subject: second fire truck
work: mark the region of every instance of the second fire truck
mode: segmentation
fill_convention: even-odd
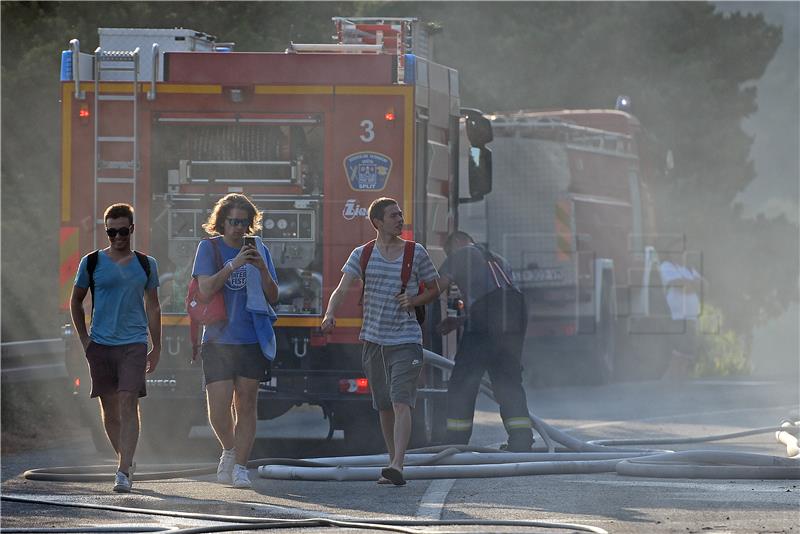
[[[524,365],[533,380],[543,385],[578,381],[600,383],[640,373],[648,363],[643,360],[657,348],[653,343],[661,331],[660,321],[668,318],[658,277],[653,208],[646,187],[660,171],[644,150],[645,139],[639,121],[625,109],[595,109],[509,112],[488,115],[493,125],[494,191],[485,200],[462,207],[459,226],[510,260],[518,286],[526,293],[529,315]]]

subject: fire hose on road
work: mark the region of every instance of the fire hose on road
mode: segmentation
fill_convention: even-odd
[[[529,412],[534,427],[545,443],[548,452],[514,453],[488,448],[447,445],[409,451],[403,477],[410,480],[453,478],[469,478],[615,472],[619,475],[674,478],[777,479],[800,479],[800,451],[797,444],[800,431],[800,416],[785,420],[779,426],[761,428],[735,433],[694,438],[583,441],[548,424]],[[257,468],[261,478],[296,480],[363,480],[376,480],[388,460],[388,455],[375,455],[302,459],[270,458],[249,461],[248,468]],[[714,451],[691,451],[677,452],[661,449],[630,449],[622,446],[709,442],[765,433],[774,433],[778,441],[786,445],[788,458],[760,454]],[[36,480],[90,482],[107,480],[107,465],[29,470],[22,474],[26,479]],[[137,480],[142,481],[211,474],[215,472],[216,464],[162,466],[163,470],[137,473]],[[424,350],[425,363],[448,370],[453,368],[453,362],[435,353]],[[480,390],[494,401],[490,385],[486,380]]]
[[[529,412],[534,427],[546,444],[548,452],[513,453],[465,447],[447,446],[409,451],[403,477],[409,479],[467,478],[616,472],[620,475],[677,478],[774,479],[800,479],[800,458],[798,454],[797,437],[800,421],[783,421],[782,426],[761,428],[748,431],[700,438],[672,439],[582,441],[555,428]],[[263,464],[258,469],[262,478],[303,480],[375,480],[379,475],[380,467],[388,462],[388,455],[353,456],[313,459],[314,465]],[[647,445],[715,441],[764,433],[775,433],[778,441],[787,445],[788,458],[758,454],[712,451],[673,452],[669,450],[617,448],[612,446]],[[445,369],[452,369],[454,362],[425,349],[424,354],[426,363]],[[490,386],[484,382],[481,390],[494,401]]]
[[[547,448],[542,452],[514,453],[491,448],[447,445],[409,451],[403,477],[409,480],[470,478],[615,472],[620,475],[646,477],[728,479],[800,479],[800,416],[784,420],[780,426],[755,429],[741,432],[695,438],[583,441],[549,425],[535,415],[528,414]],[[224,531],[234,526],[253,530],[283,526],[320,526],[368,528],[410,533],[408,526],[481,525],[562,528],[588,532],[605,533],[603,529],[584,525],[536,521],[418,521],[392,520],[338,521],[329,519],[277,520],[196,514],[99,505],[92,505],[97,508],[143,514],[164,515],[230,522],[224,525],[193,528],[174,532],[207,532]],[[388,460],[387,454],[307,459],[268,458],[250,461],[248,467],[257,469],[262,478],[293,480],[336,481],[374,481]],[[787,447],[787,457],[735,452],[695,450],[677,452],[661,449],[633,449],[628,447],[716,441],[773,432],[777,440]],[[28,470],[22,475],[28,480],[84,482],[107,482],[109,465]],[[180,465],[142,466],[136,476],[137,481],[149,481],[214,474],[217,464],[184,464]],[[1,500],[86,508],[87,504],[39,501],[4,495]],[[452,369],[454,362],[425,350],[426,363],[445,369]],[[494,401],[491,385],[484,381],[480,390]]]

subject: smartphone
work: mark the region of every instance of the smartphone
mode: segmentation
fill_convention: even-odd
[[[255,250],[256,246],[256,240],[255,236],[244,236],[244,240],[243,244],[246,246],[249,245],[253,247]]]

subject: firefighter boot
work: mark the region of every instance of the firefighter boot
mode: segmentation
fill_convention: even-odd
[[[444,444],[449,445],[467,445],[471,436],[472,430],[472,419],[459,419],[447,418],[447,430]]]
[[[508,442],[500,447],[503,450],[510,452],[531,452],[534,441],[531,428],[510,429],[509,433]]]

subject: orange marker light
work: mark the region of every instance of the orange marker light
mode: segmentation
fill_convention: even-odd
[[[385,113],[384,117],[386,121],[393,121],[395,120],[396,116],[393,110],[390,110]]]

